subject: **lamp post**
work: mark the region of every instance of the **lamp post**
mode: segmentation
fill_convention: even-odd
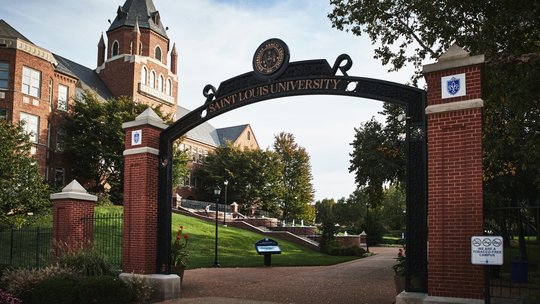
[[[213,265],[213,267],[220,267],[220,265],[218,259],[218,207],[219,197],[221,190],[217,185],[215,189],[214,188],[214,193],[216,197],[215,208],[215,257]]]
[[[224,183],[225,188],[224,197],[224,205],[223,222],[223,226],[226,227],[226,215],[227,197],[227,192],[228,180],[225,180]]]

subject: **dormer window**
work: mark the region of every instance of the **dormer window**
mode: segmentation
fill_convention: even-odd
[[[157,25],[160,23],[160,17],[159,12],[155,11],[157,12],[152,13],[152,14],[151,18],[153,22]]]
[[[111,57],[117,56],[119,53],[119,45],[118,41],[115,40],[112,45]]]
[[[160,46],[156,46],[155,51],[155,59],[159,60],[161,63],[162,57],[162,52]]]

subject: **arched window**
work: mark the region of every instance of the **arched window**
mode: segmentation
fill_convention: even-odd
[[[162,75],[160,74],[158,78],[158,85],[157,89],[161,92],[163,92],[163,81],[164,79]]]
[[[145,85],[149,84],[148,83],[148,79],[147,76],[148,74],[147,69],[144,65],[143,68],[141,70],[141,83]]]
[[[118,41],[115,40],[112,45],[112,49],[111,54],[112,57],[118,55],[119,53],[119,45]]]
[[[168,96],[172,96],[172,83],[170,79],[167,79],[166,84],[166,93]]]
[[[155,88],[156,75],[154,71],[152,70],[150,74],[150,86],[151,88]]]
[[[156,46],[155,51],[155,59],[159,60],[161,63],[162,57],[162,52],[160,46],[158,46],[160,45]]]
[[[137,54],[142,56],[143,49],[143,45],[141,41],[139,44],[139,54]]]

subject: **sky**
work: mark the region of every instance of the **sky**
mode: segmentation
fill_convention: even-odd
[[[182,0],[153,0],[172,44],[176,43],[178,53],[179,105],[193,110],[205,102],[202,92],[205,85],[210,84],[217,88],[221,82],[252,70],[252,58],[257,47],[268,38],[279,38],[289,46],[290,62],[313,59],[325,59],[332,65],[340,54],[349,54],[354,64],[348,74],[352,76],[375,78],[406,84],[413,72],[412,66],[397,72],[387,73],[388,68],[373,58],[373,46],[367,36],[360,37],[334,29],[326,15],[332,10],[329,0]],[[382,109],[382,102],[373,100],[347,97],[325,96],[301,96],[269,100],[228,112],[209,121],[216,128],[250,124],[261,148],[272,147],[275,135],[283,131],[294,135],[298,144],[308,151],[311,161],[315,199],[348,197],[356,188],[353,174],[348,171],[355,129],[374,116],[383,119],[376,113]],[[118,6],[123,5],[125,0],[0,0],[0,17],[35,44],[52,52],[93,69],[97,62],[97,46],[101,33],[105,33],[116,14]]]

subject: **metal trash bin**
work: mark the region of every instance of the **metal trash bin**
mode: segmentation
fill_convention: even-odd
[[[524,283],[528,282],[528,261],[525,260],[515,259],[511,262],[511,271],[510,275],[512,284],[513,283]]]

